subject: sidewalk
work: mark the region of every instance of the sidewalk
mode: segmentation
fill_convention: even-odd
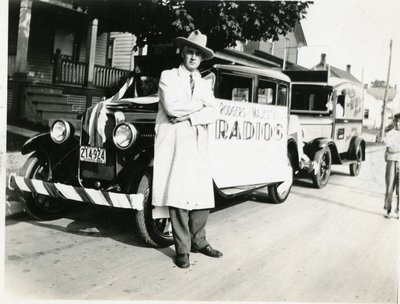
[[[39,131],[35,131],[25,128],[15,126],[11,125],[7,125],[7,132],[15,134],[29,138],[39,133],[41,132]]]

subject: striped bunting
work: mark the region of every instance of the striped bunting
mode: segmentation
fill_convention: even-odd
[[[104,101],[97,104],[92,111],[90,115],[89,124],[89,146],[102,146],[106,140],[105,128],[107,120],[108,120],[107,115],[108,113],[112,113],[104,106],[110,103],[116,102],[122,98],[131,84],[133,83],[135,77],[129,77],[117,93],[110,98]],[[126,119],[121,111],[116,118],[117,123]]]
[[[24,178],[15,174],[11,174],[9,180],[8,186],[10,190],[15,190],[17,188],[25,192],[32,192],[52,197],[65,199],[113,207],[129,209],[143,210],[143,205],[144,195],[140,193],[138,194],[128,194],[102,191],[93,189],[77,187],[65,184],[44,182],[40,180]]]

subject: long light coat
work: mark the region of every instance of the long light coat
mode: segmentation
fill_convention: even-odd
[[[213,105],[214,98],[210,82],[203,79],[197,70],[194,76],[195,82],[194,92],[192,96],[188,71],[182,65],[177,69],[167,70],[162,72],[159,85],[160,104],[156,120],[155,131],[156,136],[155,141],[153,187],[152,197],[154,206],[170,206],[188,210],[214,208],[213,184],[209,166],[208,153],[208,125],[216,120],[216,110]],[[174,124],[170,122],[169,117],[180,117],[189,114],[190,120]]]

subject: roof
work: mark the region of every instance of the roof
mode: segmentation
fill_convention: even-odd
[[[297,40],[298,44],[298,48],[299,47],[307,46],[307,44],[303,29],[301,25],[301,23],[296,23],[296,24],[293,31]]]
[[[283,59],[265,52],[259,50],[255,50],[254,52],[254,56],[266,59],[267,60],[273,62],[279,66],[282,67],[283,65]],[[309,69],[294,63],[287,61],[286,62],[286,70],[291,71],[309,71]]]
[[[250,66],[259,67],[277,67],[281,66],[277,63],[267,58],[264,58],[246,53],[239,51],[231,49],[225,49],[221,51],[217,51],[215,54],[215,57],[233,62],[235,63],[242,64]]]
[[[240,72],[258,75],[272,78],[277,79],[288,82],[290,82],[290,78],[286,75],[279,71],[266,68],[261,68],[244,66],[234,65],[226,65],[218,64],[213,67],[220,69],[224,69],[232,71]]]
[[[334,77],[351,81],[352,82],[360,83],[361,84],[362,82],[349,72],[338,68],[329,64],[325,62],[320,62],[311,69],[313,70],[326,70],[330,71],[329,73],[329,77]]]
[[[367,92],[372,95],[372,96],[378,100],[384,100],[385,88],[370,88],[366,90],[368,91]],[[389,87],[388,92],[387,100],[390,101],[394,100],[395,97],[398,91],[392,88],[390,88]]]
[[[312,70],[329,70],[330,72],[330,77],[334,77],[347,80],[354,82],[361,83],[355,76],[348,72],[328,64],[325,65],[325,68],[320,62],[319,64],[313,67]]]
[[[348,72],[340,69],[336,67],[329,65],[331,76],[340,78],[349,80],[355,82],[361,83],[362,82],[355,77],[355,76]]]

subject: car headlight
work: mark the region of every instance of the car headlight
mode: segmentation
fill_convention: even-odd
[[[63,120],[58,120],[53,123],[53,124],[51,128],[50,133],[52,139],[55,143],[60,144],[66,141],[71,135],[71,128],[69,123]]]
[[[138,131],[137,130],[132,124],[128,123],[123,123],[116,126],[113,133],[113,140],[116,146],[121,149],[123,150],[127,149],[133,145],[136,140],[138,135]]]

